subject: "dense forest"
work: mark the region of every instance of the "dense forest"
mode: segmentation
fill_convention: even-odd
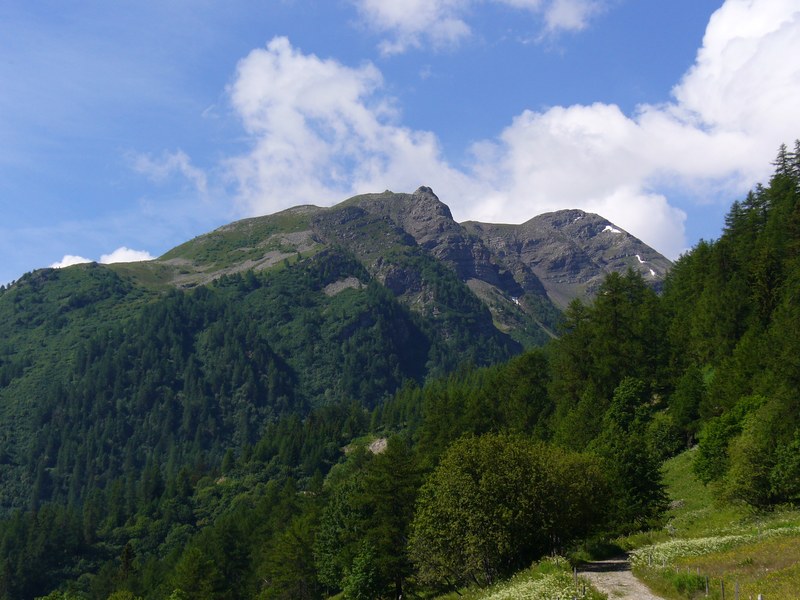
[[[351,599],[415,597],[491,584],[546,554],[564,551],[587,540],[657,526],[666,506],[659,465],[667,458],[697,444],[694,470],[720,499],[765,510],[800,499],[800,145],[779,150],[772,179],[732,205],[719,240],[701,242],[676,262],[658,295],[635,273],[609,275],[592,303],[573,302],[565,312],[558,340],[512,357],[520,349],[476,323],[476,299],[463,292],[443,266],[424,264],[437,296],[444,337],[399,303],[344,252],[327,252],[267,276],[249,272],[221,278],[211,285],[146,298],[115,274],[98,268],[33,274],[0,294],[14,312],[0,315],[9,331],[30,321],[44,323],[49,337],[62,335],[67,358],[52,369],[26,363],[22,338],[9,335],[0,347],[0,389],[39,401],[2,407],[30,416],[34,431],[2,431],[0,473],[22,473],[1,491],[5,517],[0,524],[0,599],[324,598],[339,593]],[[78,278],[68,294],[44,304],[36,290],[55,278]],[[79,310],[111,315],[79,331],[70,328],[70,318]],[[144,307],[130,317],[102,310],[130,297]],[[322,290],[347,276],[364,284],[329,296]],[[42,368],[35,389],[23,389],[22,373]]]

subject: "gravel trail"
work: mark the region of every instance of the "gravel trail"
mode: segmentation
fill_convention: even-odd
[[[580,569],[579,574],[589,579],[596,588],[608,595],[609,600],[665,600],[661,597],[654,595],[647,587],[632,575],[627,555],[622,557],[589,563]]]

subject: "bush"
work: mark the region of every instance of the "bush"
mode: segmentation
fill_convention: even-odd
[[[457,587],[467,582],[488,585],[576,538],[586,535],[603,520],[608,488],[602,468],[597,459],[561,450],[517,436],[492,434],[479,437],[464,437],[451,446],[420,492],[410,540],[410,554],[418,567],[421,579],[435,585]]]

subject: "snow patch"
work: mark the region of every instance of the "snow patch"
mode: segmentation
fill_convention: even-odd
[[[640,264],[644,264],[647,262],[640,257],[641,256],[637,254],[635,255]]]
[[[652,277],[656,277],[657,275],[655,271],[651,268],[650,271],[650,273]]]
[[[622,233],[622,231],[611,226],[612,225],[608,225],[604,228],[603,233],[608,232],[618,234]]]

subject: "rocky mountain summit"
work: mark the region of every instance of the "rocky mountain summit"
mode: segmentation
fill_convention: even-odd
[[[421,187],[411,194],[387,192],[355,196],[333,207],[299,206],[271,215],[237,221],[183,244],[148,265],[161,281],[182,288],[205,284],[223,275],[253,269],[258,272],[312,256],[329,248],[344,249],[356,256],[370,274],[413,309],[425,312],[433,294],[421,275],[419,262],[406,260],[415,251],[448,267],[490,310],[495,327],[506,333],[532,328],[551,336],[556,314],[575,298],[590,299],[607,273],[635,270],[652,286],[658,289],[671,264],[668,259],[603,217],[578,210],[566,210],[540,215],[522,224],[456,223],[450,210],[429,187]]]
[[[636,271],[654,288],[659,288],[671,265],[669,260],[642,242],[599,215],[573,209],[542,214],[520,225],[499,225],[469,222],[463,224],[466,230],[479,237],[498,259],[521,281],[535,275],[547,291],[548,297],[560,307],[564,307],[573,299],[591,297],[606,275],[612,272],[625,272],[629,269]]]

